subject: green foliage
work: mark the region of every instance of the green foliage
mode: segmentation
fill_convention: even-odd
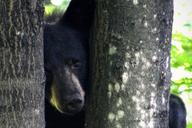
[[[67,0],[62,0],[62,1],[61,5],[47,4],[45,6],[45,16],[48,16],[53,14],[54,13],[61,13],[65,11],[69,3],[69,1]]]
[[[172,85],[171,89],[172,93],[176,94],[180,94],[186,92],[191,92],[192,90],[192,85],[191,87],[192,81],[192,79],[190,78],[183,78],[177,81],[172,81]]]
[[[190,38],[186,36],[182,35],[184,34],[178,33],[180,34],[173,34],[173,40],[176,42],[173,42],[172,47],[171,56],[172,54],[171,58],[172,56],[172,62],[171,60],[172,67],[176,67],[177,68],[181,66],[184,66],[185,70],[192,71],[192,56],[191,58],[192,54],[192,38]]]
[[[45,3],[45,19],[46,23],[53,23],[59,20],[63,14],[67,7],[69,3],[69,0],[55,0],[51,2],[59,2],[59,6],[58,3],[54,3],[48,2]]]
[[[192,128],[192,122],[189,122],[187,126],[187,128]]]
[[[173,93],[179,94],[185,91],[192,91],[192,54],[192,38],[191,38],[180,33],[176,33],[178,34],[173,34],[173,41],[171,53],[171,65],[173,73],[172,84],[172,88],[171,88]]]
[[[175,94],[177,94],[181,96],[185,103],[187,110],[187,128],[192,128],[192,114],[190,110],[192,106],[192,64],[192,37],[184,35],[185,34],[180,32],[172,35],[173,40],[171,52],[171,60],[172,78],[171,92]],[[183,27],[187,27],[190,30],[192,30],[192,26],[191,25],[185,26],[187,25],[183,25]]]
[[[192,104],[192,13],[191,4],[189,4],[191,0],[176,0],[174,3],[174,15],[173,34],[172,38],[173,36],[171,55],[171,63],[172,77],[172,81],[171,92],[179,95],[183,100],[185,104],[187,111],[187,128],[192,128],[192,110],[191,112]]]

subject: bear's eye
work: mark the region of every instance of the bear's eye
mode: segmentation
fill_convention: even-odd
[[[81,62],[78,60],[74,59],[70,59],[68,62],[68,63],[72,69],[79,69],[81,66]]]
[[[81,67],[81,63],[77,61],[75,62],[73,62],[72,67],[72,69],[79,69]]]

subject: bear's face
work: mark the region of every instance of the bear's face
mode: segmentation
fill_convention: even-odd
[[[56,24],[57,25],[48,25],[45,27],[44,36],[46,37],[44,41],[44,54],[46,77],[47,81],[46,82],[46,95],[51,103],[56,109],[62,113],[70,114],[74,114],[78,112],[83,108],[84,104],[84,93],[85,83],[87,76],[87,54],[83,44],[87,40],[81,34],[72,29],[68,27]]]

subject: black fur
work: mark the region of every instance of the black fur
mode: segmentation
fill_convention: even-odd
[[[92,0],[72,0],[67,10],[63,16],[58,22],[53,25],[46,25],[44,31],[44,57],[46,76],[46,89],[45,112],[46,128],[84,128],[84,112],[83,108],[84,102],[84,92],[88,84],[88,50],[89,30],[92,22],[93,12],[94,8],[93,7]],[[51,99],[55,94],[56,96],[58,106],[52,105],[50,103]],[[51,88],[54,88],[54,93]]]
[[[170,107],[169,114],[169,128],[186,128],[186,109],[184,104],[182,100],[182,98],[181,100],[178,96],[171,94],[170,96],[169,109]]]

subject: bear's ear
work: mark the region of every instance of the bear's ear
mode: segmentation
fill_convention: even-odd
[[[88,31],[90,28],[91,24],[93,20],[94,10],[94,0],[71,0],[71,1],[66,11],[63,16],[59,21],[58,23],[60,24],[69,26],[75,29],[77,29],[81,31]]]

